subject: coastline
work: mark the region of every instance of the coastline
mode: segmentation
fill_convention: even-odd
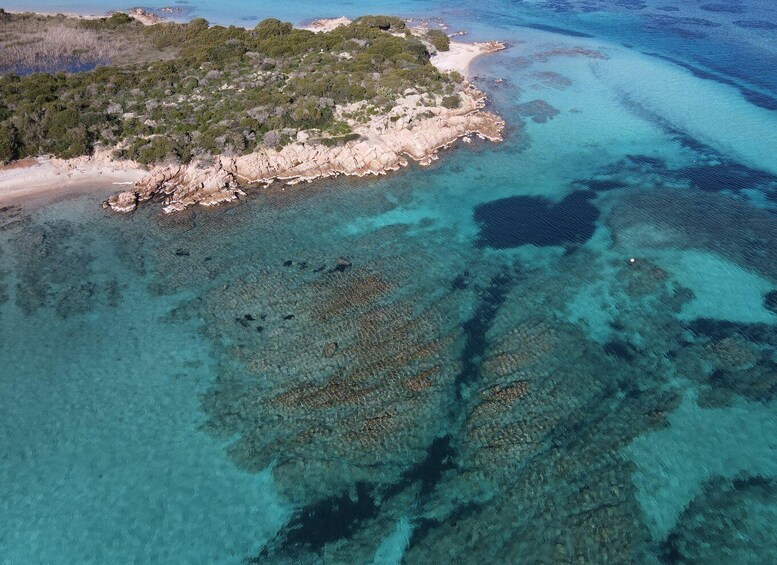
[[[450,39],[449,51],[439,51],[431,57],[431,62],[439,71],[444,72],[456,71],[464,77],[469,78],[471,64],[479,57],[505,49],[507,44],[497,41],[491,41],[467,43]],[[300,28],[318,33],[331,31],[340,26],[350,24],[351,20],[344,16],[334,18],[329,18],[312,20]],[[429,29],[423,24],[413,29],[417,35],[421,35]]]
[[[158,196],[163,197],[163,213],[179,212],[192,205],[212,206],[237,200],[244,194],[242,187],[248,184],[262,184],[266,186],[279,182],[291,185],[340,175],[362,177],[370,175],[383,175],[407,166],[413,160],[423,167],[438,159],[440,150],[449,147],[459,140],[474,136],[494,142],[501,142],[505,122],[493,113],[484,111],[486,96],[469,84],[461,95],[461,106],[456,109],[418,106],[419,94],[408,94],[387,114],[374,117],[368,124],[354,126],[353,131],[361,137],[340,146],[331,147],[307,143],[307,139],[301,138],[278,151],[264,148],[250,154],[233,158],[219,157],[214,164],[193,162],[187,165],[172,165],[156,167],[130,190],[112,196],[103,205],[117,212],[131,212],[140,204]]]
[[[82,12],[84,13],[68,11],[68,12],[43,11],[33,10],[5,9],[7,13],[16,15],[31,14],[38,16],[54,17],[63,16],[67,18],[71,18],[87,20],[92,20],[104,17],[110,14],[100,15],[88,12]]]
[[[164,196],[164,213],[176,212],[195,204],[210,206],[239,199],[244,193],[241,187],[247,185],[296,184],[339,175],[352,176],[382,175],[401,169],[413,161],[425,166],[438,159],[440,150],[447,148],[459,140],[474,136],[500,143],[505,124],[501,118],[484,110],[486,95],[465,81],[460,92],[461,107],[454,109],[443,108],[439,99],[436,107],[418,111],[418,100],[411,92],[390,111],[354,128],[360,139],[333,147],[307,143],[305,135],[279,151],[262,149],[235,159],[217,155],[211,163],[194,162],[186,165],[158,165],[149,170],[133,162],[113,159],[110,148],[99,149],[92,156],[66,160],[43,157],[36,159],[34,165],[23,167],[0,167],[0,206],[100,190],[105,191],[123,185],[131,185],[133,189],[115,193],[102,204],[117,212],[131,212],[140,204],[158,195]],[[480,56],[504,49],[505,45],[498,42],[465,43],[451,40],[450,51],[435,54],[430,61],[442,72],[455,71],[467,78],[472,62]],[[327,31],[350,22],[346,17],[312,21],[305,29]],[[71,17],[87,19],[106,17],[92,14],[62,14]],[[151,13],[158,21],[142,21],[146,25],[153,25],[165,20]]]
[[[471,75],[470,69],[474,61],[482,56],[496,52],[505,49],[506,45],[503,42],[495,41],[468,43],[455,41],[451,40],[449,51],[443,52],[439,52],[432,57],[431,61],[440,71],[444,72],[457,71],[468,80]]]
[[[21,165],[13,164],[0,168],[0,207],[57,198],[66,195],[70,196],[98,191],[118,190],[121,185],[132,184],[142,179],[148,173],[132,161],[113,161],[107,153],[98,152],[94,156],[69,160],[42,157],[28,160]]]
[[[84,20],[94,20],[108,17],[113,13],[124,13],[131,16],[144,25],[154,25],[170,21],[163,17],[155,13],[147,11],[141,8],[132,8],[125,10],[120,10],[112,12],[107,12],[101,15],[87,12],[82,13],[76,12],[60,12],[42,11],[20,10],[5,10],[10,14],[33,14],[38,16],[55,17],[62,16],[69,18]]]

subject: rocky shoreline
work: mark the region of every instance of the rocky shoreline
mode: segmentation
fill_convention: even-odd
[[[495,142],[501,141],[505,123],[501,118],[485,110],[486,95],[466,82],[459,93],[459,108],[445,108],[439,99],[434,106],[420,104],[421,96],[411,91],[406,92],[391,111],[371,118],[366,124],[352,123],[353,133],[359,137],[338,146],[327,146],[301,132],[296,141],[285,146],[281,150],[265,149],[240,157],[218,157],[211,163],[195,162],[185,165],[166,165],[156,167],[129,190],[113,196],[104,202],[104,207],[125,213],[135,210],[138,204],[155,198],[162,198],[164,213],[170,213],[183,210],[193,205],[212,206],[237,200],[244,194],[243,187],[256,184],[269,185],[276,181],[291,184],[342,175],[353,176],[382,175],[408,165],[410,159],[426,166],[437,159],[441,149],[449,147],[458,140],[475,136]],[[337,108],[344,114],[359,108]]]
[[[122,213],[132,212],[139,204],[153,199],[162,202],[164,213],[180,211],[194,205],[211,206],[236,200],[245,195],[244,189],[283,183],[287,185],[342,175],[351,176],[383,175],[406,166],[412,161],[424,166],[438,159],[440,151],[453,145],[459,140],[470,141],[473,136],[493,142],[501,142],[505,124],[501,118],[486,110],[486,95],[463,79],[457,87],[454,99],[407,89],[388,111],[367,101],[335,107],[335,119],[349,126],[350,132],[338,137],[316,130],[291,132],[292,140],[281,147],[261,147],[251,154],[239,156],[220,155],[184,164],[168,163],[149,168],[134,161],[115,157],[117,147],[97,147],[92,155],[69,159],[39,157],[23,170],[10,171],[0,167],[0,200],[12,201],[21,195],[38,197],[60,193],[63,187],[87,189],[94,186],[127,185],[127,190],[113,195],[102,203],[105,208]],[[449,50],[438,51],[430,46],[432,63],[442,72],[456,72],[466,78],[473,60],[483,55],[504,49],[506,44],[498,42],[468,43],[451,41]],[[320,32],[349,24],[351,20],[342,17],[310,22],[308,29]],[[159,15],[136,7],[127,13],[149,26],[164,21]],[[419,37],[425,37],[427,26],[423,24],[410,30]]]

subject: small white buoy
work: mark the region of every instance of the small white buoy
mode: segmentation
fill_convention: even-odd
[[[636,261],[636,259],[632,257],[632,258],[629,259],[629,262],[630,264],[634,264]]]

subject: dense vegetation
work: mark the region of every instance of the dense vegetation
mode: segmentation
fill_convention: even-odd
[[[450,40],[449,36],[442,31],[437,29],[432,29],[427,32],[426,37],[438,51],[450,51]]]
[[[144,27],[125,15],[117,15],[99,20],[68,22],[78,28],[96,33],[104,39],[133,37],[146,62],[120,66],[117,61],[86,72],[66,73],[6,74],[0,77],[0,162],[44,154],[71,157],[90,153],[97,144],[120,147],[121,155],[149,164],[171,158],[183,161],[215,154],[245,154],[260,146],[281,146],[302,130],[313,130],[326,142],[350,138],[350,128],[334,116],[334,106],[367,100],[374,112],[391,105],[408,87],[425,94],[452,96],[456,79],[441,74],[430,63],[426,44],[412,36],[401,19],[370,15],[331,32],[315,34],[269,18],[252,29],[211,26],[204,20]],[[0,13],[0,31],[13,30],[13,25],[30,16],[13,16]],[[45,24],[62,25],[61,18],[36,17]]]

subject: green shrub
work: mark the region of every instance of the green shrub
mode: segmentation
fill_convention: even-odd
[[[255,28],[257,34],[262,37],[275,37],[288,35],[292,32],[293,28],[292,24],[287,22],[281,22],[279,19],[269,18],[260,22]]]
[[[17,129],[12,125],[6,125],[0,124],[0,163],[6,163],[19,158],[20,148],[20,142]]]
[[[461,103],[459,95],[451,95],[443,97],[442,102],[442,106],[449,109],[454,109],[459,108]]]
[[[317,140],[324,146],[331,147],[343,145],[351,141],[357,140],[361,138],[360,134],[353,133],[348,134],[334,137],[319,138],[321,139]]]
[[[115,12],[108,17],[95,19],[86,19],[79,22],[81,27],[89,29],[100,30],[115,30],[124,25],[136,23],[140,25],[135,19],[123,12]]]
[[[355,20],[353,23],[359,25],[363,25],[368,27],[375,28],[385,31],[400,31],[406,29],[406,22],[400,18],[389,16],[382,16],[363,16]]]
[[[92,149],[92,145],[89,133],[83,123],[67,130],[63,137],[59,138],[54,150],[54,154],[58,157],[65,159],[91,154]]]
[[[440,30],[432,29],[427,32],[426,36],[430,43],[439,51],[450,51],[450,39],[447,34]]]
[[[110,17],[106,19],[105,23],[107,27],[113,28],[118,27],[125,24],[131,23],[136,20],[130,16],[125,13],[121,12],[114,12]]]
[[[208,29],[210,25],[206,19],[200,17],[192,19],[186,26],[187,31],[191,34],[196,34],[200,32]]]

